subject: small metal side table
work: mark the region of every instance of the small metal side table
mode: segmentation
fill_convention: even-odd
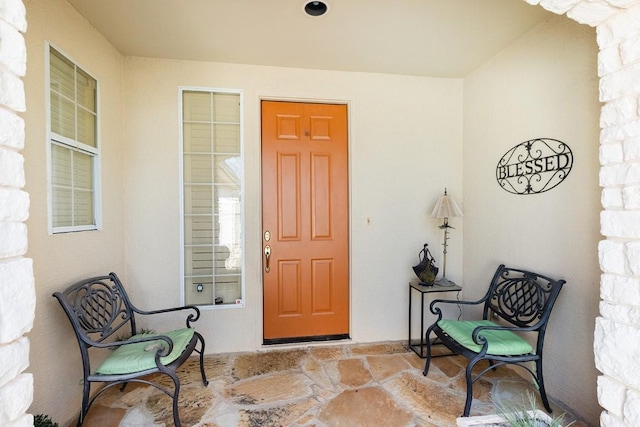
[[[459,292],[462,288],[458,285],[451,282],[449,286],[441,286],[436,284],[432,285],[422,285],[418,282],[409,282],[409,312],[408,343],[410,347],[416,354],[422,358],[426,358],[425,349],[426,342],[424,320],[424,306],[425,294],[444,292]],[[412,326],[412,299],[414,292],[420,292],[420,341],[413,343],[411,334]]]

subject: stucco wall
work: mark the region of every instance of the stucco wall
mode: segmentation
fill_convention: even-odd
[[[197,329],[207,338],[207,351],[220,352],[259,349],[262,343],[260,144],[260,98],[318,100],[349,103],[350,164],[351,338],[363,342],[406,339],[407,326],[408,282],[413,276],[410,266],[418,262],[417,254],[425,241],[433,244],[435,256],[439,258],[440,222],[428,216],[445,185],[453,195],[461,195],[462,80],[303,70],[239,65],[127,58],[125,67],[126,131],[126,157],[129,164],[126,179],[127,228],[126,247],[128,280],[136,285],[135,295],[152,306],[178,304],[180,279],[179,262],[179,133],[178,86],[189,86],[242,89],[244,102],[245,254],[246,308],[205,310]],[[448,263],[448,276],[454,280],[461,277],[461,225],[452,237]]]
[[[546,340],[544,376],[548,394],[559,399],[595,424],[599,413],[595,392],[597,375],[592,356],[594,324],[598,311],[600,273],[598,263],[597,246],[600,239],[598,214],[600,199],[598,183],[599,113],[595,29],[556,15],[539,25],[522,38],[464,79],[464,200],[465,204],[464,273],[466,296],[480,297],[499,262],[568,280],[552,313]],[[551,190],[540,194],[516,195],[501,189],[496,179],[496,167],[500,158],[511,148],[521,142],[541,137],[557,139],[566,143],[573,150],[574,166],[566,180]]]
[[[82,375],[80,357],[71,327],[62,310],[51,294],[82,277],[124,270],[123,237],[124,209],[122,194],[124,186],[122,68],[122,56],[96,32],[65,0],[29,1],[25,3],[29,25],[26,35],[28,71],[24,80],[27,108],[23,116],[27,124],[25,150],[26,189],[31,197],[31,214],[27,223],[29,230],[29,256],[34,259],[37,305],[34,328],[30,335],[31,343],[31,367],[35,380],[35,396],[31,411],[35,413],[47,413],[60,423],[66,422],[79,408]],[[47,180],[45,84],[45,41],[50,42],[99,81],[100,99],[98,107],[100,112],[103,228],[98,231],[49,235],[47,227]]]

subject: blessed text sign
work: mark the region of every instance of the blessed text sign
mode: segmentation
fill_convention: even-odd
[[[496,177],[499,184],[506,191],[516,194],[535,194],[547,191],[558,185],[568,176],[573,164],[573,155],[568,145],[558,140],[547,138],[540,138],[523,142],[509,150],[499,161],[496,170]]]

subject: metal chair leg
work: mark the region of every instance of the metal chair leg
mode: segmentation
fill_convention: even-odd
[[[83,382],[83,387],[82,404],[81,409],[78,420],[77,427],[81,427],[88,412],[90,405],[90,389],[91,383],[85,380]]]
[[[173,416],[175,427],[181,427],[181,424],[179,416],[179,412],[178,403],[180,388],[180,382],[175,373],[167,373],[172,379],[174,383],[173,404]]]
[[[428,328],[425,334],[426,355],[425,366],[423,373],[423,376],[427,376],[428,372],[430,368],[431,354],[431,346],[432,342],[430,339],[431,332],[433,328],[432,329],[433,324],[432,326]]]
[[[470,412],[471,405],[473,397],[473,388],[472,371],[476,363],[476,361],[471,360],[467,366],[465,373],[466,383],[466,397],[465,404],[463,412],[462,417],[468,417]]]
[[[198,336],[198,340],[199,340],[201,344],[200,355],[200,371],[204,387],[205,386],[207,386],[209,382],[208,382],[204,368],[204,355],[205,343],[203,338],[199,335]]]
[[[547,397],[543,378],[542,365],[542,359],[536,360],[536,374],[538,386],[542,401],[544,406],[548,413],[551,413],[552,411],[550,404]]]

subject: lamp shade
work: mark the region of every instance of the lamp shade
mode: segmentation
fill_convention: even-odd
[[[432,212],[431,216],[435,218],[463,217],[463,213],[461,209],[457,204],[453,198],[447,194],[445,189],[445,194],[439,198]]]

